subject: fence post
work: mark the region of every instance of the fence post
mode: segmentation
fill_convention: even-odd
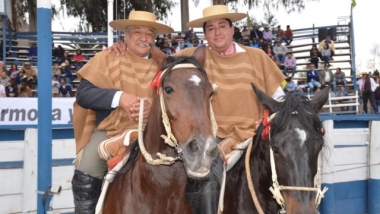
[[[313,23],[313,33],[312,42],[314,45],[315,41],[315,26]]]
[[[38,193],[44,192],[51,184],[52,180],[52,95],[51,91],[52,85],[51,76],[52,54],[52,43],[51,20],[51,0],[37,0],[37,31],[38,53],[38,69],[39,73],[38,78],[39,85],[38,92],[38,164]],[[44,214],[44,208],[42,205],[43,194],[38,194],[37,201],[37,214]],[[49,204],[49,200],[45,203]]]
[[[37,176],[36,178],[37,170],[37,143],[38,133],[37,129],[26,129],[25,132],[24,147],[23,174],[22,172],[23,178],[22,205],[23,213],[28,213],[34,211],[37,207],[36,203],[37,197],[36,190],[37,192]]]
[[[370,160],[369,164],[370,164],[369,168],[370,174],[368,189],[368,212],[372,214],[373,213],[380,213],[380,171],[380,134],[379,129],[380,131],[380,121],[370,121],[370,139],[369,150]]]
[[[323,158],[322,163],[323,161],[322,176],[323,186],[327,186],[329,188],[325,195],[324,199],[322,199],[322,213],[326,214],[335,213],[335,209],[334,202],[335,204],[334,189],[334,166],[335,164],[333,151],[334,147],[333,139],[334,133],[334,120],[323,121],[323,126],[325,130],[325,134],[324,138],[327,145],[323,148]]]

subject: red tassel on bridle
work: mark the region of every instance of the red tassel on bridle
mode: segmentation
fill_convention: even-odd
[[[264,112],[263,121],[262,121],[264,128],[264,129],[261,134],[262,141],[263,140],[268,141],[269,139],[270,129],[271,125],[269,119],[269,110],[265,109]]]
[[[162,71],[158,71],[155,77],[150,86],[151,90],[155,90],[153,89],[157,88],[157,92],[158,94],[158,89],[160,86],[160,81],[162,73]]]

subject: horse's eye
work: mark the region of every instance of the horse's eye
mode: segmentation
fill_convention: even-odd
[[[211,92],[209,96],[210,98],[215,95],[215,94],[214,90],[213,92]]]
[[[167,94],[171,94],[173,91],[174,90],[170,87],[164,87],[164,89]]]
[[[278,154],[279,152],[279,148],[275,146],[270,147],[272,148],[273,153]]]

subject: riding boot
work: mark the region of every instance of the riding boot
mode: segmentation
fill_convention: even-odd
[[[187,188],[187,192],[186,196],[189,204],[192,210],[192,214],[217,214],[218,210],[218,206],[220,190],[221,186],[220,186],[222,178],[223,170],[223,161],[218,157],[214,161],[211,167],[211,171],[210,175],[206,178],[198,180],[188,178]]]
[[[95,178],[86,173],[82,172],[78,170],[75,170],[74,175],[72,181],[72,189],[74,198],[75,212],[77,214],[94,214],[95,212],[96,205],[98,201],[101,191],[102,184],[102,180],[98,178]]]

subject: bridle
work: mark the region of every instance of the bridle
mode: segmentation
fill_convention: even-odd
[[[325,194],[328,189],[327,187],[324,187],[322,191],[321,186],[321,175],[320,171],[321,171],[319,164],[319,157],[318,160],[318,167],[317,172],[314,179],[314,187],[283,186],[278,183],[277,174],[273,152],[271,145],[269,150],[270,154],[270,163],[271,167],[272,179],[273,184],[269,189],[273,195],[273,197],[276,201],[281,207],[281,210],[278,212],[282,214],[286,213],[285,206],[285,201],[281,193],[281,190],[290,190],[307,191],[316,192],[316,196],[315,200],[316,208],[317,208]],[[270,142],[271,138],[270,129],[271,129],[271,125],[270,121],[277,115],[277,111],[270,116],[268,110],[264,110],[264,114],[263,123],[264,129],[260,137],[264,140]],[[253,183],[252,184],[249,178],[248,181],[249,187],[254,203],[259,213],[264,213],[257,199],[256,193],[254,192]],[[321,132],[324,136],[325,130],[321,127]],[[245,170],[248,170],[247,177],[248,178],[248,173],[250,176],[250,171],[249,167]],[[248,150],[252,150],[251,144],[248,148]],[[299,114],[295,110],[292,114]],[[247,155],[251,153],[251,151],[247,151]]]
[[[166,110],[161,78],[166,72],[181,68],[197,68],[194,64],[190,63],[181,63],[183,64],[178,64],[169,69],[168,68],[162,71],[159,71],[155,77],[151,85],[151,89],[157,88],[158,95],[160,99],[161,110],[162,116],[162,121],[164,125],[165,130],[167,134],[165,135],[161,135],[161,138],[163,138],[165,143],[174,148],[177,154],[177,157],[171,157],[166,155],[159,152],[156,154],[159,159],[153,159],[151,154],[148,153],[144,145],[143,140],[143,118],[144,100],[140,100],[139,118],[138,131],[138,141],[141,153],[148,163],[152,165],[170,165],[177,161],[183,160],[183,151],[172,132],[171,127],[170,121],[167,114]],[[211,104],[211,97],[210,99],[210,118],[212,126],[212,130],[215,137],[218,129],[215,119],[214,113]],[[213,86],[215,90],[215,86],[213,85]]]

